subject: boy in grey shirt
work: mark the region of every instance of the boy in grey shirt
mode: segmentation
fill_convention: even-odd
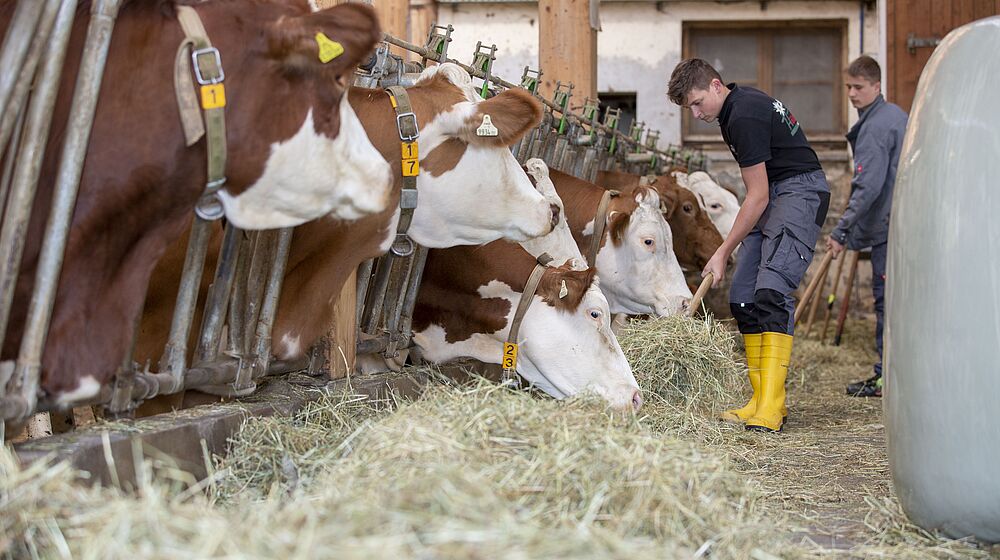
[[[845,81],[851,103],[859,111],[859,119],[847,134],[854,158],[854,171],[849,202],[838,224],[827,240],[827,247],[836,257],[845,247],[855,250],[872,247],[872,286],[877,322],[875,339],[880,361],[874,367],[874,375],[868,379],[847,385],[847,395],[881,397],[885,277],[889,215],[898,162],[908,116],[900,107],[884,100],[881,94],[881,72],[879,64],[870,56],[861,56],[850,64]]]

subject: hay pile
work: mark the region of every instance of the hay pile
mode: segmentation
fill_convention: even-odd
[[[988,557],[989,552],[964,543],[940,540],[907,524],[885,487],[862,499],[866,510],[849,512],[862,527],[858,538],[841,551],[809,543],[817,524],[833,524],[822,500],[838,491],[815,480],[851,467],[849,462],[822,473],[822,453],[840,452],[801,426],[777,437],[754,434],[714,421],[714,412],[744,399],[744,372],[734,357],[737,338],[714,322],[673,318],[629,325],[621,339],[647,401],[640,415],[624,417],[587,398],[560,402],[475,379],[467,384],[435,383],[415,402],[370,403],[348,394],[330,395],[289,418],[250,419],[209,481],[189,487],[145,470],[137,492],[87,488],[73,483],[78,475],[65,466],[18,468],[7,451],[0,451],[0,552],[12,556],[122,558],[143,557],[534,558],[812,558],[836,553],[847,557]],[[811,399],[826,369],[805,365],[794,387],[796,413],[812,422]],[[865,459],[877,463],[877,451],[869,450]]]

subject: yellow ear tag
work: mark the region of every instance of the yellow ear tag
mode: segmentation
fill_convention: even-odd
[[[480,137],[494,137],[498,136],[499,131],[493,124],[490,115],[484,113],[482,124],[476,129],[476,135]]]
[[[338,42],[332,40],[323,33],[318,31],[315,38],[319,48],[319,60],[325,64],[341,55],[345,52],[343,45]]]

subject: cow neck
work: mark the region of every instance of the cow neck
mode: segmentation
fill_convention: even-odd
[[[419,128],[408,94],[404,88],[399,86],[391,86],[385,90],[388,95],[396,116],[396,125],[401,145],[401,170],[403,187],[400,198],[400,215],[396,236],[390,250],[396,256],[405,257],[412,254],[415,247],[414,243],[407,233],[413,218],[418,199],[417,186],[417,176],[419,172],[419,152],[418,148]]]
[[[227,153],[225,118],[225,92],[223,83],[225,78],[218,49],[211,44],[202,22],[195,9],[189,6],[176,6],[177,19],[186,36],[178,48],[175,60],[174,82],[176,95],[187,147],[194,145],[202,136],[206,136],[207,174],[205,189],[195,208],[198,217],[205,220],[215,220],[222,217],[224,209],[216,192],[227,182],[225,176]],[[199,85],[200,95],[200,107],[194,92],[194,84],[191,77],[192,69]]]
[[[591,245],[587,255],[588,263],[591,266],[596,266],[596,260],[605,231],[607,223],[608,211],[608,207],[612,197],[618,197],[620,192],[616,190],[606,190],[602,196],[595,215],[594,220],[593,234],[591,240]]]
[[[517,339],[521,323],[532,301],[540,281],[545,271],[552,259],[547,253],[543,253],[537,257],[535,265],[525,285],[512,320],[505,345],[502,360],[504,382],[512,381],[516,375]],[[513,348],[511,361],[507,360],[509,348]]]

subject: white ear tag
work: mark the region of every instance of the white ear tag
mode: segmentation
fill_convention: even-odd
[[[559,299],[561,299],[565,298],[568,294],[568,289],[565,280],[562,280],[559,295]]]
[[[476,129],[476,135],[480,137],[496,137],[499,133],[498,129],[493,124],[490,115],[485,114],[481,125]]]

